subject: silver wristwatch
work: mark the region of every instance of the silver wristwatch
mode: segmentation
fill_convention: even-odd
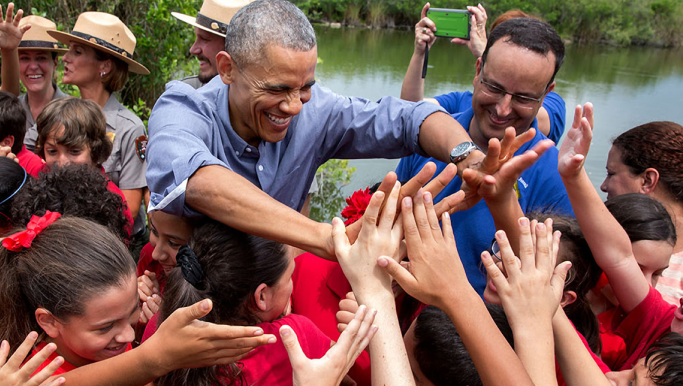
[[[482,151],[472,140],[467,142],[460,143],[460,144],[453,148],[450,154],[450,162],[456,164],[461,161],[468,157],[471,152],[477,150]]]

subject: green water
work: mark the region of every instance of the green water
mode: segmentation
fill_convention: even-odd
[[[555,89],[564,99],[568,108],[566,122],[570,126],[573,115],[573,106],[590,101],[595,105],[595,136],[587,164],[587,169],[597,189],[605,176],[604,168],[611,139],[626,130],[643,123],[656,120],[668,120],[683,124],[683,49],[673,50],[636,47],[616,48],[605,46],[582,46],[568,45],[565,63],[557,76]],[[402,80],[413,50],[413,31],[344,29],[316,27],[318,39],[318,54],[323,62],[317,66],[316,77],[320,84],[340,94],[359,96],[375,100],[388,95],[399,97]],[[440,38],[430,50],[428,71],[425,87],[425,96],[433,96],[452,91],[471,90],[475,67],[475,61],[467,48],[454,45]],[[344,188],[346,194],[376,182],[397,165],[398,160],[354,160],[349,163],[358,168],[350,185]]]

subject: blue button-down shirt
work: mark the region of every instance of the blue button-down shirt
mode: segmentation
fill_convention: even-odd
[[[237,173],[280,202],[297,210],[301,209],[318,166],[332,158],[397,158],[416,153],[425,155],[418,143],[419,127],[427,116],[443,109],[432,103],[413,103],[390,97],[374,102],[365,99],[341,96],[317,85],[313,86],[311,99],[293,119],[283,140],[273,143],[263,141],[256,147],[250,145],[236,134],[230,124],[228,104],[229,86],[222,83],[220,77],[215,77],[209,84],[197,90],[181,82],[170,82],[165,92],[158,100],[149,119],[149,130],[147,182],[151,192],[151,210],[160,210],[177,215],[193,216],[198,214],[188,208],[184,201],[187,181],[201,166],[220,165]]]

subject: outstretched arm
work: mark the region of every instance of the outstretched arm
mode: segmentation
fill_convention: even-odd
[[[414,52],[412,56],[402,85],[400,98],[406,100],[416,102],[422,101],[424,97],[424,80],[422,77],[425,53],[427,47],[431,48],[436,39],[434,32],[436,28],[434,22],[426,17],[426,11],[430,8],[430,4],[426,3],[422,9],[420,21],[415,26],[415,35]],[[430,102],[439,103],[432,99]]]
[[[401,286],[407,293],[424,303],[437,306],[447,314],[458,331],[474,363],[484,385],[532,385],[531,380],[519,359],[489,315],[482,300],[469,283],[459,258],[448,213],[442,216],[443,231],[439,226],[439,221],[434,210],[431,193],[418,194],[414,199],[403,198],[402,213],[404,229],[410,262],[409,270],[403,267],[394,259],[385,256],[378,258],[378,264],[385,269]],[[492,346],[496,348],[496,355],[490,355]]]
[[[580,105],[576,107],[574,121],[560,149],[558,163],[558,169],[564,183],[578,222],[596,261],[606,274],[622,308],[628,313],[634,309],[648,294],[649,286],[633,254],[630,239],[624,230],[607,209],[592,184],[583,166],[589,149],[592,137],[593,117],[593,106],[588,102],[581,113]]]
[[[19,24],[23,14],[23,10],[18,10],[16,16],[13,15],[14,9],[14,3],[8,3],[7,10],[4,20],[0,18],[0,53],[2,57],[1,82],[0,90],[12,93],[17,97],[20,93],[19,69],[18,48],[24,33],[31,26],[25,26],[20,29]],[[2,8],[0,5],[0,15],[2,15]]]

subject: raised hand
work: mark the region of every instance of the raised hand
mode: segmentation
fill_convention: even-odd
[[[472,14],[470,21],[470,39],[468,40],[457,38],[452,39],[451,42],[457,44],[467,46],[470,50],[475,58],[481,57],[486,47],[487,41],[486,29],[487,15],[486,11],[480,3],[478,6],[467,6],[467,8]]]
[[[293,385],[300,386],[318,385],[323,386],[338,386],[356,360],[356,359],[367,346],[377,330],[377,326],[371,326],[378,311],[374,310],[367,311],[365,306],[360,306],[346,329],[341,335],[336,344],[321,358],[312,360],[306,357],[300,346],[295,332],[287,325],[280,327],[280,335],[289,357],[293,371]]]
[[[49,382],[43,383],[64,363],[64,359],[60,355],[49,363],[49,364],[33,376],[32,375],[49,357],[56,350],[56,346],[53,342],[47,345],[22,366],[23,361],[26,358],[38,337],[37,332],[32,332],[27,335],[25,340],[7,361],[7,357],[10,351],[9,345],[7,341],[2,341],[0,348],[0,385],[7,386],[55,386],[64,384],[64,378],[57,378]]]
[[[558,161],[558,170],[561,176],[575,176],[580,172],[585,162],[585,158],[589,150],[593,133],[592,133],[594,121],[593,112],[593,105],[589,102],[582,107],[580,105],[576,106],[573,123],[564,140],[559,150]]]
[[[431,47],[437,39],[434,33],[436,29],[435,23],[426,16],[426,14],[430,7],[430,3],[429,2],[424,5],[421,14],[421,19],[415,26],[415,54],[424,55],[426,46]]]
[[[13,16],[14,10],[14,4],[9,2],[4,20],[0,18],[0,50],[15,50],[19,45],[23,36],[24,32],[30,28],[30,25],[23,26],[20,30],[19,23],[23,15],[23,10],[18,10],[16,16]],[[2,15],[2,7],[0,4],[0,15]]]
[[[426,304],[434,305],[440,308],[461,290],[466,289],[473,291],[467,280],[466,275],[458,254],[450,221],[450,217],[446,212],[442,216],[442,230],[439,224],[439,220],[434,209],[431,194],[426,191],[423,195],[420,191],[414,199],[404,198],[402,204],[403,225],[410,264],[407,270],[394,259],[383,256],[377,260],[378,264],[385,269],[407,293]]]
[[[138,292],[141,304],[142,304],[140,316],[140,323],[147,324],[154,314],[160,309],[161,305],[160,286],[155,273],[149,271],[145,271],[144,274],[138,277]]]

